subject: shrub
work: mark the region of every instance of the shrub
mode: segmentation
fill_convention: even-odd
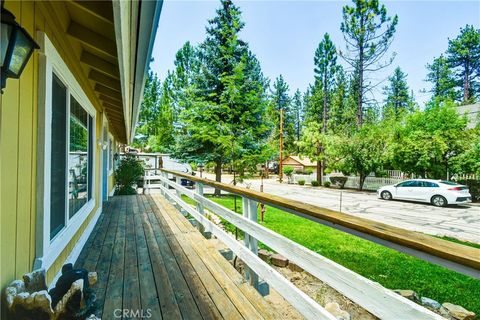
[[[311,185],[315,187],[319,186],[319,182],[316,180],[312,180],[311,183]]]
[[[142,165],[142,161],[138,160],[135,155],[127,154],[120,162],[118,166],[115,170],[115,181],[116,189],[115,194],[120,195],[136,194],[136,191],[133,186],[144,174],[144,169]]]
[[[302,174],[305,172],[301,169],[295,169],[294,173],[295,172],[297,174]]]
[[[348,178],[343,176],[333,176],[335,177],[330,177],[330,180],[331,184],[332,184],[339,187],[341,189],[343,189]]]
[[[305,174],[309,175],[313,174],[313,169],[309,168],[308,167],[305,171]]]
[[[325,187],[329,188],[331,186],[331,182],[329,181],[325,181],[324,184]]]
[[[284,174],[288,177],[289,177],[293,174],[294,170],[294,168],[290,166],[287,166],[283,167],[283,174]]]
[[[303,186],[304,184],[305,186],[305,180],[298,180],[298,184]]]
[[[472,196],[472,201],[475,202],[480,201],[480,180],[469,179],[467,180],[462,180],[456,181],[459,183],[465,185],[469,188],[469,191]]]

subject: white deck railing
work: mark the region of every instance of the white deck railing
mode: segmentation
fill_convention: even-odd
[[[146,187],[149,188],[148,180],[158,180],[162,182],[156,186],[160,188],[163,195],[175,203],[198,221],[202,231],[209,231],[228,246],[247,266],[247,276],[251,284],[256,287],[260,278],[274,288],[304,316],[308,319],[335,319],[312,299],[257,256],[257,242],[258,240],[295,263],[303,269],[327,284],[379,318],[384,319],[442,319],[444,318],[362,276],[277,233],[270,230],[257,223],[257,200],[246,191],[239,188],[221,184],[194,177],[188,177],[182,173],[163,170],[162,175],[153,177],[148,176]],[[234,188],[243,200],[243,215],[234,212],[203,196],[203,184],[207,184],[231,192]],[[204,216],[204,208],[236,226],[244,232],[244,244],[240,243]],[[279,197],[272,196],[273,201],[265,203],[290,212],[294,211],[290,205],[283,207],[279,204]],[[188,189],[180,185],[181,178],[191,179],[196,182],[195,190]],[[196,207],[191,206],[181,198],[182,194],[196,202]],[[177,176],[175,182],[168,179],[168,174]]]

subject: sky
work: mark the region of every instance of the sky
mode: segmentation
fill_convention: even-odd
[[[303,93],[313,81],[313,58],[315,50],[325,33],[329,33],[337,48],[345,51],[345,43],[340,28],[342,17],[342,7],[352,1],[295,1],[271,0],[251,1],[234,1],[240,7],[245,25],[239,37],[248,42],[252,51],[259,59],[263,72],[272,81],[281,74],[289,85],[292,96],[297,87]],[[447,49],[448,39],[454,38],[459,34],[460,28],[469,23],[480,29],[480,1],[396,1],[380,1],[386,5],[388,15],[398,14],[399,21],[393,42],[385,59],[396,53],[393,64],[373,75],[375,85],[379,83],[374,98],[383,102],[382,89],[387,83],[388,76],[392,74],[394,68],[398,66],[407,74],[407,83],[421,107],[431,95],[422,91],[431,87],[424,81],[427,71],[425,66]],[[205,28],[207,20],[215,16],[215,11],[219,6],[219,1],[207,0],[188,1],[180,0],[165,0],[163,5],[153,51],[153,61],[149,67],[163,80],[168,70],[172,70],[175,53],[187,40],[196,45],[206,39]]]

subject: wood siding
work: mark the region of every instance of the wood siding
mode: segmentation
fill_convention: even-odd
[[[36,50],[19,79],[8,79],[4,92],[0,97],[0,228],[1,235],[0,258],[0,284],[2,289],[13,280],[21,277],[24,273],[32,271],[35,256],[36,200],[38,95],[39,65],[39,54]],[[68,15],[62,2],[21,1],[5,1],[5,8],[14,14],[18,23],[27,30],[32,37],[37,38],[37,31],[43,31],[50,39],[63,59],[77,79],[85,93],[96,109],[96,136],[101,137],[102,116],[100,103],[74,55],[76,48],[72,48],[66,38],[64,21],[68,21]],[[94,196],[97,200],[95,207],[53,265],[47,271],[47,278],[49,282],[54,278],[98,208],[101,197],[99,190],[101,179],[100,170],[101,166],[100,159],[101,151],[95,140],[96,154],[96,171],[93,179]]]

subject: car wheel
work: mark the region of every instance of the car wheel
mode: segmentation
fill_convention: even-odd
[[[435,206],[439,207],[443,207],[447,205],[448,203],[445,197],[438,195],[436,195],[431,198],[431,203]]]
[[[381,194],[381,198],[384,200],[391,200],[392,198],[392,194],[388,191],[382,191]]]

